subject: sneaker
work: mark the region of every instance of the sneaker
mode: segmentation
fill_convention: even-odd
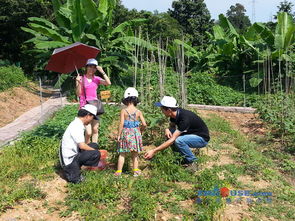
[[[86,181],[85,180],[85,178],[81,173],[80,178],[80,182]]]
[[[186,168],[185,169],[191,172],[195,172],[198,171],[198,166],[196,162],[192,162],[194,163],[182,165]]]
[[[85,181],[85,177],[81,174],[79,180],[78,180],[72,183],[78,184],[84,181]]]

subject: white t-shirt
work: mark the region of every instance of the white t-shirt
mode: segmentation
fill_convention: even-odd
[[[75,118],[69,125],[66,130],[62,138],[61,151],[61,152],[65,166],[71,164],[74,158],[78,153],[79,149],[78,144],[81,143],[85,142],[85,137],[84,135],[85,127],[83,123],[79,118]]]

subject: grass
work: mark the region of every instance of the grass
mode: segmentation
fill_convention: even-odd
[[[213,157],[206,154],[206,147],[198,157],[201,170],[194,174],[186,170],[179,165],[179,157],[169,149],[158,154],[154,159],[147,163],[147,177],[134,178],[128,172],[120,179],[113,177],[113,171],[91,172],[83,171],[87,181],[78,185],[67,184],[67,196],[65,202],[59,202],[60,205],[66,206],[66,210],[61,211],[60,217],[68,217],[73,212],[78,212],[83,219],[88,220],[155,220],[162,214],[172,219],[177,216],[184,220],[216,220],[227,205],[226,200],[218,197],[206,196],[198,196],[198,190],[212,190],[217,187],[227,187],[231,189],[246,189],[273,192],[273,203],[267,205],[263,204],[250,204],[248,213],[254,220],[262,216],[276,218],[282,220],[292,220],[294,208],[294,191],[284,175],[291,176],[294,165],[291,156],[285,157],[273,151],[261,151],[266,143],[253,142],[237,131],[232,129],[228,122],[215,115],[210,115],[206,120],[212,135],[209,148],[219,153],[223,153],[230,145],[237,150],[228,155],[233,158],[235,163],[224,164],[207,167],[208,163],[221,161],[219,154]],[[57,151],[59,146],[60,139],[66,127],[76,115],[77,106],[67,106],[44,124],[32,131],[23,135],[22,139],[9,146],[7,146],[1,151],[0,160],[2,167],[0,171],[0,209],[2,213],[24,199],[35,199],[42,200],[45,196],[36,183],[40,180],[46,180],[56,176],[58,159]],[[110,152],[112,162],[116,162],[116,143],[109,136],[119,111],[118,107],[106,106],[106,112],[101,119],[100,134],[100,146]],[[163,139],[159,122],[165,122],[155,109],[147,110],[143,109],[144,113],[148,112],[153,118],[146,117],[151,126],[144,135],[146,144],[160,143]],[[248,175],[254,181],[264,180],[270,184],[267,188],[261,189],[254,185],[240,182],[239,178]],[[57,209],[53,206],[47,205],[49,212]],[[24,180],[28,176],[33,177],[35,182]]]

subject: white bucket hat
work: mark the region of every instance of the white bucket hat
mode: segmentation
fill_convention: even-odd
[[[83,107],[81,108],[85,110],[88,112],[93,115],[94,115],[94,119],[96,120],[99,118],[96,117],[97,113],[97,107],[93,105],[89,104],[87,104]]]
[[[124,98],[130,97],[134,97],[132,96],[137,97],[138,97],[138,92],[135,88],[131,87],[130,87],[126,89],[124,94]]]
[[[175,98],[173,97],[168,96],[164,96],[160,102],[157,102],[156,101],[155,106],[159,107],[163,107],[164,105],[164,107],[173,108],[178,108],[177,102]]]
[[[92,58],[90,59],[88,59],[86,65],[86,66],[89,65],[94,65],[98,66],[98,63],[96,59]]]

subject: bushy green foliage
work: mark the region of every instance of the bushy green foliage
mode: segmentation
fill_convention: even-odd
[[[181,160],[181,156],[178,154],[174,152],[173,152],[170,148],[158,154],[155,157],[152,161],[151,164],[153,176],[158,177],[164,180],[171,181],[181,181],[192,182],[194,179],[189,172],[189,171],[185,170],[180,164]]]
[[[48,120],[42,125],[37,128],[31,132],[33,136],[48,137],[52,137],[60,140],[66,128],[73,119],[77,116],[78,110],[78,106],[76,105],[69,105],[67,106],[66,106],[61,110],[55,113],[55,114],[52,119]]]
[[[0,21],[0,27],[1,33],[0,44],[1,46],[0,51],[1,57],[9,60],[12,62],[26,61],[32,63],[34,62],[27,60],[28,54],[22,54],[22,44],[31,37],[26,33],[20,31],[20,26],[27,26],[28,21],[28,17],[35,16],[43,16],[49,18],[52,14],[52,7],[51,0],[25,0],[27,1],[19,0],[1,0],[1,4],[0,13],[1,14]],[[28,65],[25,62],[24,65]]]
[[[188,80],[188,102],[194,104],[228,105],[241,105],[243,101],[243,94],[232,89],[232,88],[220,85],[216,82],[213,75],[205,73],[192,73],[190,78]]]
[[[16,66],[4,66],[0,67],[0,91],[3,91],[7,89],[12,87],[24,85],[27,81],[27,79],[24,74],[21,68]]]
[[[285,135],[290,138],[294,146],[295,140],[295,95],[293,94],[277,93],[279,94],[267,95],[257,104],[260,117],[264,120],[270,125],[273,130],[274,134],[281,136],[283,139]]]

